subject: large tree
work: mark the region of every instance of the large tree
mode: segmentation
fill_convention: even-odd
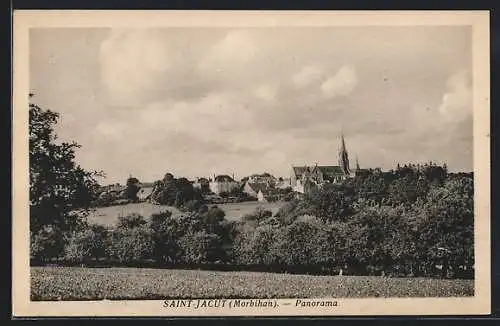
[[[50,110],[43,109],[34,103],[29,103],[29,160],[30,172],[30,226],[32,231],[36,232],[46,225],[65,231],[75,227],[81,220],[95,196],[95,191],[98,185],[96,179],[99,173],[87,171],[75,163],[75,150],[81,146],[76,143],[59,142],[55,133],[54,128],[59,118],[59,114]]]

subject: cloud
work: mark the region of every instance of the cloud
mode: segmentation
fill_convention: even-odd
[[[229,32],[220,42],[218,42],[211,47],[206,57],[200,63],[201,68],[210,68],[218,70],[223,70],[228,66],[232,67],[234,65],[247,64],[253,60],[257,55],[259,51],[255,43],[252,33],[246,30],[237,30]]]
[[[460,71],[449,77],[446,84],[449,91],[443,95],[441,104],[438,108],[438,112],[448,121],[454,121],[461,120],[472,112],[472,100],[471,77],[467,71]]]
[[[292,76],[292,80],[295,86],[296,87],[300,89],[300,88],[304,88],[311,84],[312,83],[319,80],[322,76],[323,75],[322,71],[319,67],[315,66],[306,66]]]
[[[138,93],[154,87],[157,79],[157,74],[163,73],[172,67],[173,63],[170,59],[169,54],[164,42],[159,41],[157,34],[151,31],[145,30],[123,30],[120,29],[111,31],[109,37],[101,43],[99,59],[101,66],[101,83],[113,94],[119,96],[126,96]]]
[[[269,84],[263,84],[257,88],[255,92],[255,96],[260,99],[266,101],[271,101],[275,100],[277,95],[277,91],[276,87]]]
[[[335,163],[340,125],[346,130],[349,149],[359,153],[365,166],[385,164],[390,167],[396,159],[436,155],[439,141],[441,150],[451,152],[471,138],[470,122],[460,123],[467,114],[471,114],[471,88],[465,74],[456,72],[470,66],[470,32],[458,27],[437,28],[433,27],[369,27],[301,28],[296,29],[264,28],[232,29],[218,28],[175,28],[98,31],[99,37],[88,44],[88,32],[48,32],[33,45],[35,59],[30,66],[33,86],[46,100],[47,107],[62,113],[61,134],[82,143],[87,162],[97,165],[104,161],[103,168],[120,180],[136,169],[152,177],[174,167],[180,169],[178,173],[203,173],[223,167],[231,167],[243,174],[270,168],[285,174],[291,162],[303,164],[316,161]],[[451,157],[454,162],[465,162],[463,153]],[[119,164],[127,165],[120,172],[112,169]],[[54,54],[58,59],[55,65],[48,62]],[[76,72],[73,67],[84,67]]]
[[[106,141],[118,139],[122,137],[127,125],[119,121],[113,120],[107,121],[102,121],[98,123],[94,130],[95,135],[100,139]]]
[[[341,67],[335,76],[329,78],[321,85],[321,89],[326,97],[330,97],[330,98],[338,96],[345,96],[351,93],[358,82],[355,67],[348,65]]]

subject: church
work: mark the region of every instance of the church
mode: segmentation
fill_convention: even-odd
[[[349,164],[349,158],[345,143],[344,135],[341,133],[341,142],[338,157],[338,166],[321,166],[317,165],[311,166],[292,166],[291,177],[291,187],[296,193],[303,194],[308,193],[313,189],[320,187],[326,183],[339,183],[346,179],[354,176],[354,172],[351,171]],[[359,170],[359,165],[356,161],[356,169]]]

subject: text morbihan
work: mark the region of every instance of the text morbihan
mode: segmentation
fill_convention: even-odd
[[[241,308],[254,307],[276,307],[277,304],[275,300],[270,300],[250,299],[251,300],[246,299],[240,300],[241,299],[237,299],[233,300],[232,306],[236,308],[243,307]]]

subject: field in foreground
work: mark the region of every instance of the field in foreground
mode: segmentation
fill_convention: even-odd
[[[177,208],[169,206],[151,204],[151,203],[144,202],[142,203],[131,203],[126,205],[103,207],[97,208],[88,216],[88,221],[106,226],[114,226],[119,216],[125,216],[134,213],[138,213],[148,219],[153,213],[158,213],[167,210],[171,211],[175,215],[182,214]],[[272,211],[274,215],[282,205],[282,202],[264,203],[254,201],[252,202],[230,203],[216,205],[224,211],[228,220],[239,220],[244,214],[251,213],[259,206]]]
[[[147,269],[139,268],[91,268],[69,267],[31,267],[31,300],[114,300],[139,299],[206,298],[308,298],[331,297],[341,298],[352,297],[435,297],[470,296],[474,295],[474,280],[449,280],[418,278],[392,278],[353,276],[317,276],[263,273],[253,272],[231,272]]]

